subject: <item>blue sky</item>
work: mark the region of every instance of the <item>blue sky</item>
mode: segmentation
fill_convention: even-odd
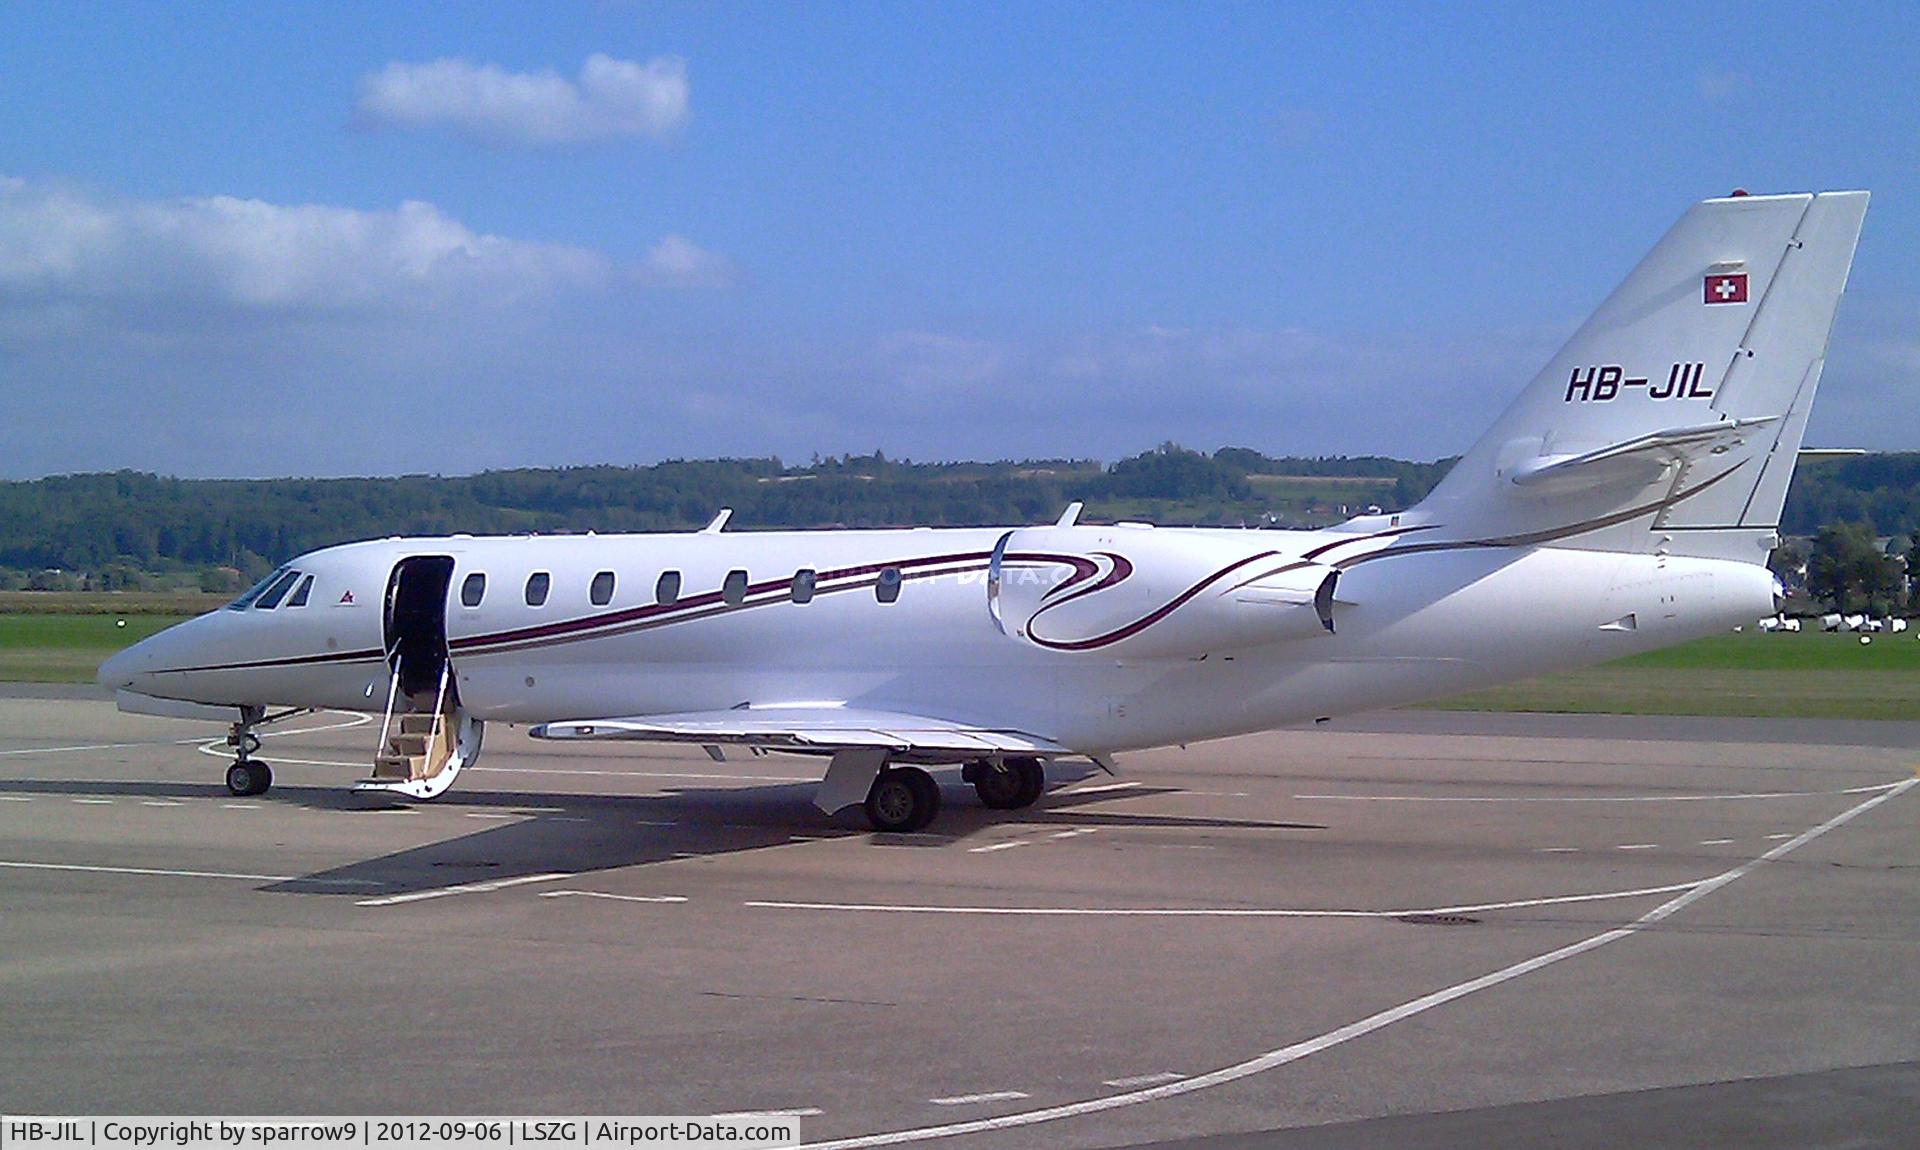
[[[1564,16],[1546,6],[1018,5],[9,5],[0,15],[0,477],[131,467],[183,475],[348,474],[870,450],[925,459],[1127,455],[1169,438],[1202,448],[1436,457],[1461,451],[1689,202],[1740,186],[1760,192],[1866,186],[1876,193],[1810,438],[1823,444],[1920,450],[1920,276],[1909,257],[1920,229],[1920,41],[1910,7],[1656,4]]]

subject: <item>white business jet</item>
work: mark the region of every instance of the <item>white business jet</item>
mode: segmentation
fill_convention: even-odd
[[[365,788],[431,799],[479,754],[483,722],[525,723],[550,740],[652,740],[827,756],[815,802],[831,814],[860,804],[876,829],[916,830],[936,816],[942,792],[926,768],[957,765],[989,808],[1023,808],[1042,795],[1047,762],[1080,756],[1110,768],[1116,752],[1230,736],[1432,697],[1632,654],[1725,630],[1776,610],[1768,559],[1868,200],[1864,192],[1714,198],[1690,209],[1421,504],[1311,532],[1080,525],[1077,504],[1051,525],[983,529],[724,532],[726,513],[695,534],[399,538],[329,547],[298,557],[227,607],[179,625],[110,658],[98,673],[125,711],[232,720],[230,790],[251,796],[271,785],[255,729],[304,709],[346,708],[384,715]]]

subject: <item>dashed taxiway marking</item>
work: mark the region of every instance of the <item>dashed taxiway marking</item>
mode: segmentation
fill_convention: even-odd
[[[1088,907],[950,906],[931,904],[863,904],[758,900],[741,903],[747,908],[820,911],[1008,916],[1013,917],[1137,917],[1389,919],[1412,915],[1459,914],[1633,898],[1687,891],[1711,879],[1625,890],[1437,907],[1378,910],[1337,908],[1127,908]]]
[[[309,882],[327,885],[377,886],[381,884],[367,880],[308,878],[300,876],[96,865],[47,863],[23,861],[0,860],[0,868],[26,870],[110,874],[150,877],[174,877],[263,882]]]
[[[360,900],[355,905],[363,907],[384,907],[468,894],[487,893],[521,885],[562,880],[574,876],[570,873],[555,872],[498,880],[493,880]]]
[[[33,801],[31,796],[0,796],[0,801],[13,802],[29,802]]]
[[[1027,1099],[1030,1095],[1022,1091],[1006,1090],[961,1095],[928,1099],[931,1104],[939,1106],[959,1106],[994,1102]]]
[[[1186,1076],[1178,1073],[1170,1072],[1158,1072],[1102,1081],[1104,1086],[1120,1089],[1126,1089],[1182,1080]]]
[[[762,1109],[717,1113],[712,1118],[735,1119],[766,1117],[779,1118],[797,1118],[821,1116],[825,1112],[818,1107],[800,1107],[794,1108]]]
[[[241,810],[254,810],[259,809],[259,804],[243,803],[221,803],[222,809]]]
[[[1634,851],[1658,849],[1658,844],[1648,843],[1636,843],[1634,844],[1620,844],[1614,849]]]
[[[1032,835],[968,848],[969,853],[990,853],[1052,841],[1069,839],[1092,833],[1098,828],[1074,828],[1043,835]]]
[[[1295,794],[1295,800],[1451,803],[1631,803],[1754,800],[1858,795],[1887,792],[1905,784],[1896,782],[1825,791],[1724,793],[1700,795],[1562,796],[1442,796],[1331,794]]]
[[[94,798],[71,798],[70,802],[83,805],[112,805],[113,799]]]
[[[473,819],[502,820],[511,819],[517,817],[513,812],[466,812],[464,817]]]
[[[1327,1032],[1194,1077],[1072,1103],[978,1119],[876,1133],[815,1143],[811,1150],[851,1150],[952,1137],[965,1134],[1029,1126],[1123,1108],[1200,1091],[1266,1072],[1365,1036],[1441,1006],[1630,937],[1670,917],[1717,890],[1819,838],[1920,783],[1917,776],[1864,801],[1741,864],[1695,885],[1628,923],[1466,981],[1451,985]]]
[[[1562,847],[1553,847],[1549,848],[1539,848],[1539,853],[1579,853],[1580,848]]]
[[[689,899],[685,896],[643,895],[626,895],[600,891],[567,889],[554,891],[538,892],[540,898],[583,897],[628,902],[663,904],[686,903]]]
[[[1729,838],[1717,838],[1719,839],[1700,840],[1698,845],[1709,846],[1728,845],[1736,841]]]
[[[1106,784],[1063,789],[1057,793],[1064,795],[1072,795],[1077,796],[1113,792],[1137,788],[1143,785],[1136,781],[1122,781]]]
[[[184,805],[183,802],[176,800],[143,800],[141,805],[149,807],[176,807]]]

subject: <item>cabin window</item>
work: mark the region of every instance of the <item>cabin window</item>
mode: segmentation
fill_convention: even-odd
[[[667,570],[660,575],[656,585],[655,598],[658,605],[671,606],[679,599],[681,588],[681,574],[676,570]]]
[[[590,587],[590,600],[593,606],[607,606],[612,600],[615,588],[615,574],[611,571],[600,571],[593,577]]]
[[[525,588],[524,596],[526,604],[531,607],[543,606],[548,597],[551,583],[550,574],[546,572],[535,572],[528,578]]]
[[[300,572],[289,570],[277,579],[262,592],[253,605],[259,609],[270,610],[277,607],[292,585],[300,576]]]
[[[748,585],[748,576],[746,570],[736,569],[728,572],[723,583],[722,594],[723,599],[728,605],[739,606],[745,601]]]
[[[308,602],[314,579],[314,575],[307,575],[299,584],[285,605],[291,608],[304,607]]]
[[[794,574],[791,587],[791,600],[798,605],[810,602],[814,596],[817,584],[817,573],[811,569],[801,569]]]
[[[474,608],[480,605],[485,594],[486,577],[483,573],[474,572],[467,575],[463,581],[460,594],[462,605],[468,608]]]
[[[875,585],[875,592],[877,600],[882,603],[893,603],[899,598],[902,582],[902,573],[898,567],[886,567],[881,570]]]

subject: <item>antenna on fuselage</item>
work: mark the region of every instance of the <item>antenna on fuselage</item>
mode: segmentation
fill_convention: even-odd
[[[717,534],[722,532],[730,519],[732,512],[732,508],[722,508],[709,524],[701,530],[701,534]]]

